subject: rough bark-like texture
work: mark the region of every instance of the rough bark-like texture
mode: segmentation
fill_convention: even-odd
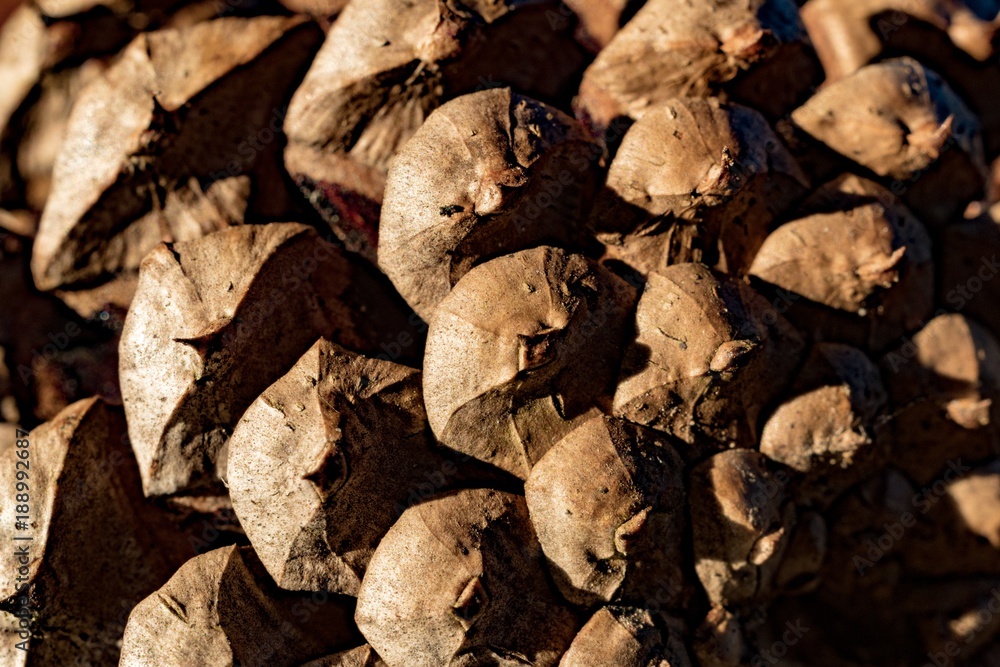
[[[690,491],[690,506],[693,532],[695,567],[702,584],[711,602],[728,606],[766,598],[774,592],[774,581],[795,522],[795,505],[785,503],[785,489],[780,480],[766,468],[764,456],[752,450],[734,449],[717,454],[698,466],[693,472]]]
[[[95,2],[88,0],[40,0],[30,3],[9,2],[0,11],[0,69],[4,75],[4,86],[0,93],[0,136],[11,129],[11,121],[33,104],[32,95],[36,86],[49,74],[61,74],[80,65],[87,65],[86,59],[114,55],[141,30],[153,30],[170,20],[172,11],[187,0],[154,0]],[[10,197],[7,168],[7,154],[0,158],[0,197]],[[4,140],[18,141],[17,136],[6,136]]]
[[[279,380],[266,390],[247,410],[230,439],[226,479],[235,509],[260,559],[282,589],[311,590],[356,595],[365,568],[378,543],[399,515],[409,495],[427,479],[423,475],[434,470],[432,444],[422,402],[420,372],[404,366],[357,355],[321,339]]]
[[[667,592],[656,599],[678,607],[685,588],[682,543],[686,523],[683,461],[662,434],[605,416],[595,418],[578,427],[550,449],[533,468],[524,488],[530,514],[555,582],[566,599],[581,606],[617,601],[641,603],[654,597],[660,587]]]
[[[264,389],[285,374],[319,337],[325,336],[352,349],[375,352],[384,333],[407,332],[409,325],[396,300],[363,266],[353,264],[342,250],[322,241],[311,228],[291,222],[236,227],[189,242],[160,246],[143,261],[137,293],[122,333],[120,373],[132,444],[137,453],[147,494],[167,494],[205,484],[225,474],[226,442],[243,413]]]
[[[739,105],[726,105],[714,99],[672,99],[649,111],[628,130],[610,167],[605,186],[595,204],[589,223],[607,247],[605,261],[623,262],[643,275],[671,264],[694,261],[714,265],[733,274],[744,274],[771,228],[773,221],[806,195],[807,180],[761,114]]]
[[[462,276],[485,259],[540,245],[582,246],[585,234],[583,224],[597,178],[594,158],[602,153],[576,121],[553,108],[503,88],[462,96],[435,111],[396,157],[389,171],[379,232],[378,263],[410,305],[426,319]]]
[[[362,642],[351,619],[354,603],[351,598],[285,592],[276,587],[250,548],[230,546],[215,550],[188,561],[158,590],[137,605],[129,616],[122,648],[122,665],[130,667],[227,667],[240,664],[249,667],[295,667],[313,658]]]
[[[946,142],[951,139],[973,160],[982,160],[978,123],[962,102],[939,76],[912,59],[901,58],[866,67],[844,80],[825,88],[792,114],[793,122],[832,148],[882,177],[903,180],[925,170],[938,160]]]
[[[338,18],[290,106],[285,128],[290,139],[285,161],[292,177],[349,248],[373,257],[377,242],[378,211],[388,162],[437,106],[459,95],[488,87],[511,85],[520,92],[548,101],[573,93],[569,87],[584,63],[584,55],[572,39],[573,21],[552,24],[548,14],[559,16],[559,3],[554,0],[477,0],[461,3],[438,0],[371,0],[350,3]]]
[[[584,74],[577,103],[585,117],[603,130],[618,116],[637,118],[665,100],[680,96],[704,97],[727,91],[737,101],[753,106],[769,117],[778,117],[798,105],[822,72],[792,0],[739,0],[735,2],[689,2],[685,0],[649,0],[628,24],[608,44]]]
[[[888,398],[877,367],[862,351],[841,344],[821,343],[814,348],[792,390],[790,398],[777,408],[764,426],[759,450],[771,459],[788,467],[800,475],[795,496],[798,501],[828,504],[841,492],[884,464],[883,443],[878,441],[877,417],[882,416]]]
[[[822,144],[892,184],[892,192],[902,192],[905,200],[919,218],[928,226],[940,227],[960,216],[968,202],[982,194],[987,176],[979,122],[962,101],[938,75],[911,58],[900,58],[865,67],[850,76],[825,87],[791,115],[793,124]]]
[[[604,665],[618,667],[690,667],[691,663],[682,640],[656,625],[655,618],[649,611],[626,607],[601,607],[583,627],[559,663],[559,667],[591,667],[595,665]]]
[[[934,304],[934,269],[931,242],[922,224],[884,188],[864,179],[848,176],[824,186],[806,203],[803,217],[780,226],[766,239],[750,270],[750,274],[784,293],[788,319],[818,340],[833,340],[879,351],[920,327],[932,315]]]
[[[651,274],[639,303],[636,319],[637,338],[627,346],[614,401],[614,414],[631,421],[655,428],[680,439],[687,446],[680,450],[685,459],[699,458],[711,451],[734,446],[755,447],[763,409],[780,393],[785,383],[792,378],[805,351],[800,335],[760,296],[742,282],[718,276],[701,264],[679,264]]]
[[[456,492],[408,509],[381,542],[372,559],[359,593],[356,620],[363,634],[390,667],[425,667],[489,665],[512,667],[528,664],[544,667],[555,666],[575,635],[576,618],[559,600],[544,571],[544,561],[522,497],[485,489]]]
[[[440,443],[494,465],[523,479],[551,446],[609,400],[621,350],[635,302],[634,289],[608,271],[578,256],[548,246],[496,258],[471,270],[442,301],[430,325],[424,369],[424,390],[429,422]]]
[[[318,45],[320,34],[315,25],[295,19],[265,17],[256,19],[225,18],[184,29],[147,33],[134,40],[107,74],[82,94],[70,118],[66,141],[54,168],[52,196],[42,217],[32,263],[36,285],[45,290],[106,280],[109,274],[137,269],[141,259],[161,241],[185,240],[244,219],[239,201],[212,189],[229,187],[247,177],[254,183],[255,212],[263,219],[286,212],[273,170],[269,170],[280,154],[280,115],[293,84]]]
[[[18,438],[2,439],[3,459],[8,463],[0,469],[0,480],[8,492],[0,505],[4,541],[7,545],[0,555],[0,607],[4,630],[0,635],[6,656],[4,664],[52,666],[74,664],[118,664],[119,644],[130,608],[169,577],[171,572],[187,556],[183,543],[163,540],[173,526],[143,498],[138,471],[129,448],[122,411],[93,397],[73,404],[47,423]],[[35,636],[17,636],[17,614],[29,614]],[[13,650],[16,643],[24,641],[28,651]],[[20,556],[18,548],[28,549]]]
[[[951,314],[937,317],[909,340],[883,358],[880,365],[890,396],[893,418],[887,425],[893,444],[893,462],[919,484],[928,484],[949,461],[960,458],[967,463],[992,458],[1000,449],[1000,342],[982,326],[963,315]]]

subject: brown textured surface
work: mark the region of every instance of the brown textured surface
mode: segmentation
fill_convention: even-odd
[[[410,496],[439,465],[433,452],[422,401],[420,372],[404,366],[360,356],[322,339],[311,347],[289,372],[263,392],[239,422],[229,443],[226,478],[236,512],[262,561],[279,585],[289,590],[318,590],[355,596],[371,554],[402,511]]]
[[[122,647],[122,664],[134,667],[223,667],[231,665],[293,667],[331,651],[362,642],[351,619],[354,603],[352,598],[332,596],[317,597],[279,590],[270,579],[250,548],[224,547],[192,559],[158,590],[137,605],[130,615]]]
[[[699,465],[693,472],[690,508],[693,532],[695,567],[710,601],[728,606],[765,598],[774,593],[774,578],[788,543],[795,519],[795,506],[785,502],[784,488],[779,479],[767,469],[765,457],[752,450],[736,449],[719,453]]]
[[[974,321],[957,314],[938,316],[896,350],[891,351],[880,361],[895,416],[887,426],[892,438],[893,457],[896,464],[920,484],[931,483],[948,462],[960,457],[967,463],[995,456],[1000,446],[997,427],[1000,405],[1000,344],[995,337]]]
[[[132,606],[159,586],[191,552],[163,513],[143,500],[138,470],[128,446],[123,411],[96,398],[76,402],[59,413],[53,420],[29,432],[26,447],[15,447],[15,439],[3,439],[4,459],[11,463],[0,470],[3,485],[12,493],[0,507],[4,541],[9,545],[0,556],[0,597],[3,601],[0,656],[6,665],[71,665],[78,657],[88,664],[116,664],[126,619]],[[28,651],[15,649],[18,638],[13,610],[25,606],[17,600],[22,594],[28,596],[34,625],[45,628],[44,635],[28,640]],[[21,531],[16,526],[15,482],[27,480],[30,524]],[[29,545],[30,559],[22,582],[15,546]],[[14,542],[15,537],[31,537],[29,542]]]
[[[258,150],[246,142],[268,128],[273,139],[278,128],[269,128],[294,82],[296,69],[302,69],[318,44],[320,33],[315,26],[297,19],[271,18],[245,19],[226,18],[179,30],[167,30],[140,35],[123,53],[119,61],[80,98],[69,121],[67,140],[53,171],[53,194],[42,217],[33,258],[33,273],[38,287],[48,289],[102,280],[110,273],[136,270],[144,255],[161,241],[178,241],[244,220],[242,206],[225,195],[214,201],[212,184],[224,177],[252,176],[265,165],[275,145]],[[257,202],[265,210],[273,203]],[[205,215],[207,208],[217,215]]]
[[[786,314],[791,321],[817,339],[843,342],[880,351],[902,336],[914,332],[933,312],[935,279],[931,240],[923,224],[885,189],[872,182],[849,175],[821,187],[804,206],[805,216],[785,223],[768,236],[750,268],[750,274],[772,286],[790,302]]]
[[[417,667],[488,664],[511,667],[526,663],[543,667],[555,666],[577,629],[575,616],[556,595],[542,569],[543,558],[522,497],[485,489],[455,492],[407,510],[378,546],[359,593],[356,619],[363,634],[389,664]]]
[[[589,217],[589,224],[606,247],[604,262],[622,262],[644,275],[677,263],[696,261],[716,266],[735,275],[744,275],[776,219],[806,195],[808,183],[803,173],[762,116],[751,109],[710,99],[671,99],[647,113],[628,130],[610,166],[607,179]]]
[[[424,394],[429,422],[439,443],[490,463],[523,479],[552,445],[608,402],[634,298],[634,289],[610,273],[580,256],[550,247],[539,247],[492,260],[471,270],[439,305],[429,331],[424,370]]]
[[[636,313],[636,339],[627,346],[614,399],[614,415],[663,431],[685,443],[679,452],[686,460],[699,459],[713,451],[733,446],[753,447],[757,441],[762,411],[793,375],[805,350],[800,335],[757,294],[741,282],[715,274],[702,264],[677,264],[650,275]]]
[[[9,589],[0,609],[2,666],[237,667],[917,667],[994,667],[999,655],[1000,499],[1000,345],[995,304],[997,170],[1000,174],[1000,63],[993,52],[1000,0],[711,0],[39,0],[0,31],[0,179],[0,454],[14,462],[18,425],[33,429],[30,492],[39,550],[29,566],[35,616],[22,622]],[[1,538],[22,499],[0,490]],[[0,552],[0,585],[22,565]],[[32,626],[28,652],[16,648],[20,624]],[[1,487],[15,471],[0,459]]]
[[[406,314],[396,308],[395,295],[385,294],[364,266],[355,264],[339,249],[320,240],[313,229],[291,222],[258,226],[240,226],[188,242],[160,246],[144,260],[137,292],[122,333],[120,371],[130,434],[139,459],[147,494],[164,494],[209,483],[225,473],[225,444],[244,411],[263,390],[276,380],[321,336],[327,336],[349,347],[375,353],[383,328],[394,331],[406,330]],[[361,304],[371,304],[371,311],[362,311]]]
[[[350,3],[336,21],[289,108],[285,126],[289,139],[286,161],[287,169],[346,246],[375,260],[379,209],[387,164],[435,108],[454,97],[486,88],[510,85],[524,93],[548,101],[566,97],[579,70],[585,65],[584,54],[571,38],[575,20],[552,22],[551,15],[559,16],[560,4],[554,0],[478,0],[462,3],[433,0],[374,0]]]
[[[647,611],[626,608],[602,607],[585,624],[559,663],[560,667],[588,667],[592,665],[614,665],[618,667],[689,667],[691,663],[683,643],[666,628],[657,627],[654,616]]]
[[[926,225],[939,228],[961,214],[967,201],[981,195],[987,177],[980,122],[940,76],[911,58],[899,58],[868,66],[825,87],[791,114],[792,123],[819,142],[890,183],[894,193],[900,194]],[[857,104],[859,95],[869,102]],[[949,197],[940,197],[942,191],[949,192]]]
[[[659,585],[672,592],[666,602],[671,606],[681,606],[685,586],[681,552],[686,526],[683,462],[666,438],[656,432],[602,415],[583,423],[554,445],[534,467],[525,485],[525,495],[530,515],[557,586],[566,599],[581,606],[611,602],[636,603]]]
[[[618,115],[636,118],[669,99],[680,96],[705,97],[727,89],[736,100],[757,107],[772,117],[782,115],[800,101],[821,73],[792,0],[741,0],[737,2],[688,2],[684,0],[649,0],[624,29],[620,30],[585,73],[577,102],[583,113],[599,128],[606,128]]]
[[[503,88],[463,96],[437,109],[395,158],[389,173],[380,225],[378,263],[410,305],[429,322],[438,304],[472,267],[493,257],[540,245],[583,246],[586,238],[585,227],[566,222],[585,218],[597,178],[594,164],[601,151],[576,121],[551,107]]]
[[[885,463],[887,443],[879,440],[881,421],[888,399],[878,369],[863,351],[840,344],[820,343],[814,347],[792,389],[792,397],[781,404],[763,427],[759,450],[772,460],[783,464],[802,476],[797,495],[799,501],[825,504]]]

